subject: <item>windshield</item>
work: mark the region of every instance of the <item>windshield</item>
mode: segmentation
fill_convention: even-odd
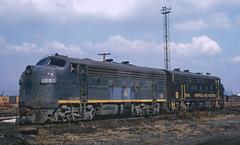
[[[45,58],[41,60],[36,64],[39,65],[52,65],[62,67],[64,67],[66,62],[65,60],[57,58],[52,58],[46,57],[48,58]]]
[[[49,58],[45,58],[41,60],[36,64],[39,65],[45,65],[49,63]]]

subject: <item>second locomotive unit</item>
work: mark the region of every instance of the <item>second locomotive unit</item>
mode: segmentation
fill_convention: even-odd
[[[214,76],[191,73],[186,71],[182,72],[178,70],[170,71],[165,70],[135,66],[127,62],[119,63],[108,61],[96,61],[89,59],[79,59],[63,56],[57,55],[47,57],[41,60],[35,65],[31,65],[27,66],[20,79],[20,117],[19,121],[22,123],[42,123],[48,121],[60,121],[64,122],[68,121],[89,120],[96,116],[117,115],[130,115],[134,116],[155,115],[163,111],[184,110],[214,109],[223,107],[223,87],[219,78]]]

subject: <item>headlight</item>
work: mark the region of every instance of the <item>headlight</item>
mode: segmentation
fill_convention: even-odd
[[[28,76],[29,75],[32,73],[32,68],[33,66],[28,65],[25,70],[25,72]]]
[[[43,84],[55,84],[57,82],[56,78],[50,77],[43,77],[45,78],[41,78],[40,83]]]

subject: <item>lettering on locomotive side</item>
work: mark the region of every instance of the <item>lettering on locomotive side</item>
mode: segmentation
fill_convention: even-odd
[[[194,97],[208,97],[212,98],[216,97],[216,94],[207,94],[198,93],[194,94]]]

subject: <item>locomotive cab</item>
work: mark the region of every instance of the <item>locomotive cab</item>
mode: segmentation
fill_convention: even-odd
[[[62,100],[75,100],[79,102],[87,102],[87,80],[88,66],[84,64],[77,63],[73,61],[69,61],[68,58],[69,57],[56,55],[43,58],[35,65],[27,66],[20,79],[20,122],[27,123],[42,123],[46,121],[51,118],[57,108],[61,107],[59,103],[61,104]]]
[[[20,117],[25,116],[21,119],[26,120],[30,117],[29,121],[30,120],[36,120],[36,122],[41,122],[47,118],[41,116],[48,116],[45,114],[47,114],[52,111],[52,109],[56,107],[57,105],[57,99],[56,99],[59,93],[58,88],[59,90],[59,85],[57,84],[61,83],[64,78],[65,71],[67,66],[67,61],[64,57],[56,56],[50,56],[40,60],[36,65],[28,65],[25,70],[22,74],[19,82],[20,88],[20,104],[19,102]],[[46,109],[41,109],[44,108]]]

